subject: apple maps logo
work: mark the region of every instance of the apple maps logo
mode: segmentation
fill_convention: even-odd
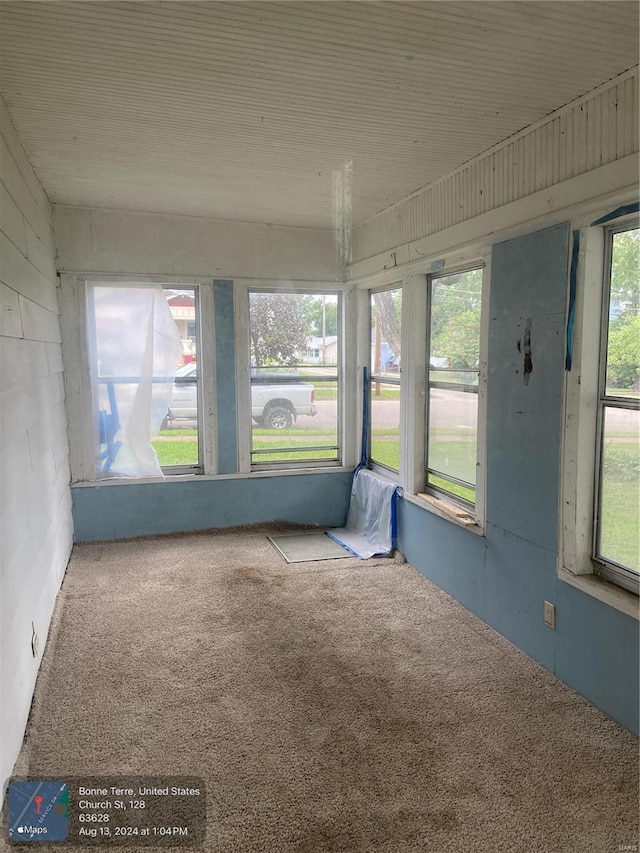
[[[67,839],[69,828],[69,792],[66,784],[59,781],[14,781],[9,783],[8,798],[8,833],[10,841],[29,842],[55,842]]]

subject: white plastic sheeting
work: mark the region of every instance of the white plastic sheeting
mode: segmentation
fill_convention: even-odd
[[[394,546],[395,530],[395,514],[394,501],[401,492],[401,487],[365,468],[356,471],[352,485],[350,503],[346,527],[327,531],[327,535],[362,559],[388,554]]]
[[[182,355],[182,343],[163,290],[159,284],[112,285],[94,284],[88,290],[89,344],[94,412],[95,444],[97,449],[95,478],[114,477],[162,477],[163,473],[150,440],[157,435],[170,404],[176,368]]]

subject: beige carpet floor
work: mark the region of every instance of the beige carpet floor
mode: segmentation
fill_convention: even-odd
[[[34,775],[177,774],[205,777],[208,788],[208,830],[205,850],[220,853],[306,853],[361,851],[372,853],[540,851],[612,853],[638,843],[638,742],[400,560],[341,560],[287,565],[266,538],[272,527],[76,546],[62,590],[34,701],[28,735],[16,770]]]

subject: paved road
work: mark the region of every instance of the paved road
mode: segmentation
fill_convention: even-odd
[[[436,427],[451,427],[460,426],[469,429],[475,427],[475,419],[474,408],[477,398],[473,395],[460,392],[446,392],[446,395],[436,390],[432,402],[432,413]],[[335,428],[337,406],[336,401],[317,401],[317,411],[315,417],[299,416],[294,428],[307,431]],[[398,427],[399,422],[400,404],[399,400],[382,399],[374,402],[374,428]],[[639,424],[638,415],[632,411],[612,410],[607,419],[608,429],[633,433],[638,431]],[[176,427],[195,427],[197,422],[190,420],[180,420],[175,422]]]
[[[475,396],[454,392],[450,400],[434,399],[434,416],[437,420],[437,426],[448,426],[463,425],[472,426],[475,422],[473,408],[476,401]],[[335,401],[318,401],[316,404],[318,412],[314,417],[302,416],[297,419],[296,427],[301,429],[310,430],[321,428],[335,428],[337,406]],[[373,420],[375,428],[398,427],[400,414],[400,401],[392,399],[374,400],[373,409]]]
[[[446,394],[436,391],[432,400],[432,415],[437,428],[455,427],[476,428],[476,415],[474,410],[477,400],[477,396],[460,392],[445,392]],[[318,410],[315,417],[301,416],[296,423],[296,428],[307,430],[322,428],[336,428],[336,401],[318,401],[316,405]],[[382,399],[374,402],[373,414],[374,426],[378,428],[391,427],[398,427],[399,422],[400,404],[399,400]],[[629,410],[619,410],[611,409],[607,416],[607,428],[613,431],[637,433],[640,427],[638,414]]]

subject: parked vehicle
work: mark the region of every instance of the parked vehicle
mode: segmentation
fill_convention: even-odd
[[[317,411],[315,404],[315,389],[310,383],[302,382],[297,374],[259,373],[254,371],[251,382],[252,417],[256,424],[271,429],[283,429],[290,428],[299,415],[314,416]],[[179,419],[195,419],[197,415],[197,365],[193,363],[182,366],[177,370],[170,407],[162,426],[167,426]]]

